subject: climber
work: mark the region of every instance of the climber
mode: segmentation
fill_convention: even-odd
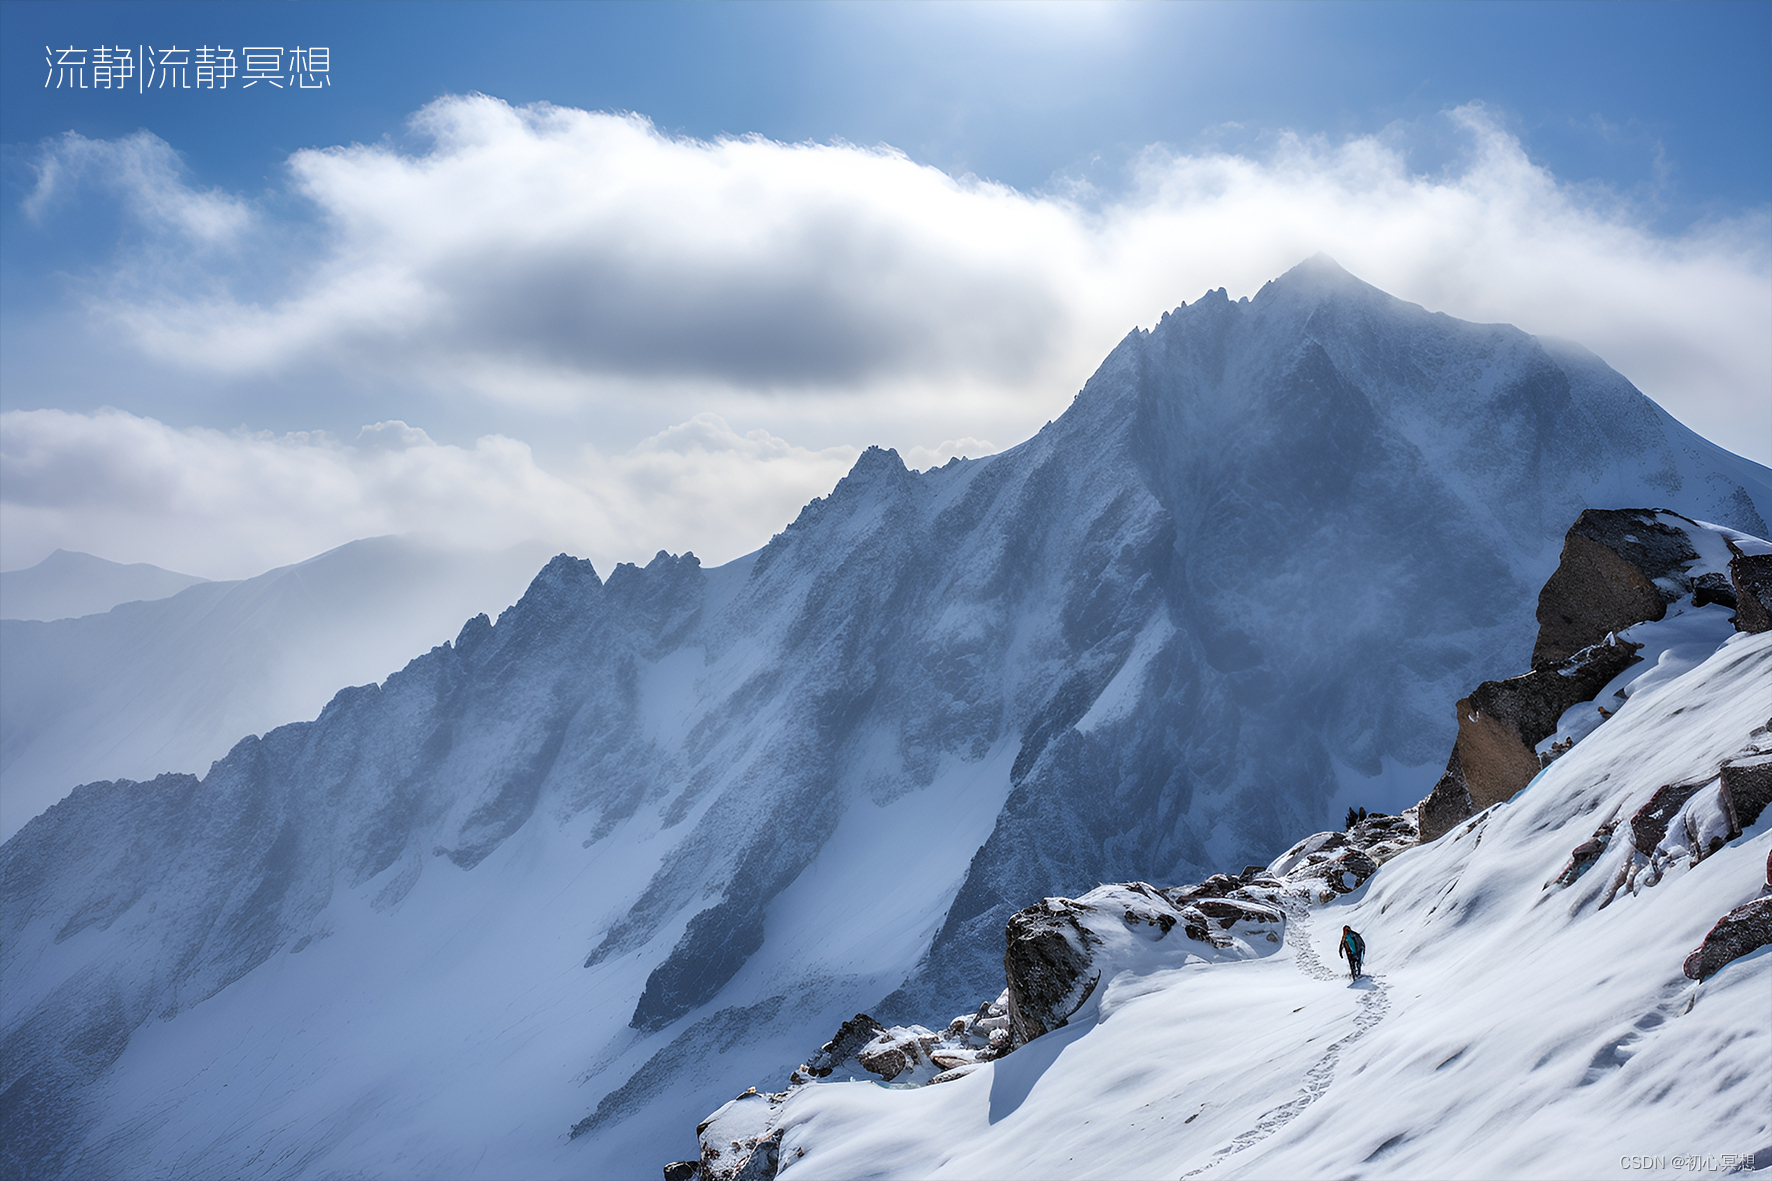
[[[1362,974],[1361,967],[1365,951],[1364,939],[1350,927],[1345,924],[1338,949],[1338,954],[1349,962],[1351,978],[1357,980]]]

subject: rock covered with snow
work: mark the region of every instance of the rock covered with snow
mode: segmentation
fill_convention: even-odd
[[[774,1126],[786,1095],[759,1093],[754,1087],[719,1108],[695,1128],[701,1148],[698,1162],[678,1162],[666,1167],[667,1177],[674,1171],[688,1181],[771,1181],[779,1169],[781,1134]]]
[[[1701,981],[1710,978],[1730,962],[1772,943],[1772,898],[1759,898],[1736,908],[1723,916],[1706,936],[1703,944],[1690,955],[1683,964],[1683,972],[1688,978]]]
[[[1319,832],[1295,845],[1265,868],[1265,878],[1279,883],[1284,888],[1305,894],[1314,901],[1325,902],[1359,888],[1382,864],[1419,842],[1416,824],[1406,816],[1374,814],[1361,819],[1344,832]],[[1259,877],[1251,888],[1260,888],[1263,883]]]

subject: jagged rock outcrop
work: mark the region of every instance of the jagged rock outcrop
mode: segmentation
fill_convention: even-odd
[[[1554,880],[1554,884],[1566,887],[1572,885],[1596,863],[1609,846],[1616,830],[1616,822],[1608,821],[1600,826],[1591,837],[1573,850],[1568,861]]]
[[[1660,786],[1632,813],[1628,821],[1628,851],[1622,859],[1600,905],[1605,909],[1621,891],[1635,893],[1658,884],[1672,869],[1691,868],[1713,856],[1757,822],[1772,791],[1772,754],[1766,751],[1768,727],[1751,733],[1747,750],[1725,760],[1708,776]],[[1590,840],[1577,848],[1554,883],[1568,887],[1609,848],[1621,823],[1615,814],[1602,824]],[[1772,855],[1768,856],[1768,889],[1772,891]]]
[[[1738,630],[1749,633],[1759,633],[1772,629],[1772,555],[1764,554],[1743,555],[1732,558],[1729,569],[1730,581],[1735,592]]]
[[[1100,968],[1091,972],[1091,941],[1101,942],[1078,918],[1087,911],[1089,904],[1061,898],[1050,898],[1014,913],[1006,929],[1005,976],[1008,981],[1009,1015],[1018,1042],[1025,1043],[1065,1024],[1066,1019],[1083,1003],[1100,980]]]
[[[857,1014],[852,1018],[844,1022],[832,1040],[826,1043],[801,1069],[808,1076],[818,1078],[828,1077],[845,1062],[853,1059],[885,1029],[867,1014]]]
[[[1736,627],[1744,630],[1736,570],[1741,563],[1771,560],[1744,554],[1741,545],[1765,546],[1757,539],[1660,509],[1589,509],[1582,512],[1566,536],[1559,565],[1540,592],[1537,608],[1539,627],[1529,672],[1505,680],[1487,681],[1456,705],[1458,730],[1446,771],[1417,809],[1423,840],[1436,839],[1476,812],[1514,796],[1548,763],[1573,745],[1574,736],[1541,753],[1538,748],[1557,733],[1560,721],[1571,707],[1596,699],[1609,682],[1637,662],[1642,645],[1619,635],[1633,626],[1665,620],[1670,607],[1684,600],[1692,610],[1715,604],[1736,611]],[[1601,717],[1610,712],[1596,704]]]
[[[1477,811],[1511,797],[1534,777],[1544,764],[1534,748],[1556,732],[1559,719],[1569,707],[1595,698],[1608,682],[1638,660],[1638,645],[1610,637],[1561,661],[1506,680],[1485,682],[1456,705],[1458,732],[1445,773],[1418,809],[1424,839],[1434,839]]]
[[[1646,856],[1651,855],[1667,836],[1670,821],[1699,789],[1702,784],[1670,784],[1662,786],[1633,816],[1630,823],[1633,843],[1638,851]]]
[[[1558,567],[1540,591],[1537,609],[1539,631],[1530,662],[1534,669],[1557,663],[1634,624],[1663,619],[1668,605],[1695,591],[1733,608],[1736,599],[1727,570],[1693,568],[1701,559],[1690,531],[1703,528],[1689,518],[1660,509],[1587,509],[1568,530]]]
[[[1760,897],[1732,910],[1723,916],[1706,936],[1701,946],[1693,951],[1684,962],[1683,972],[1689,979],[1706,980],[1734,960],[1772,942],[1772,851],[1768,851]],[[1772,765],[1772,756],[1763,756],[1761,761],[1749,765],[1761,771]],[[1728,799],[1727,780],[1723,796]],[[1738,828],[1731,836],[1740,835]]]

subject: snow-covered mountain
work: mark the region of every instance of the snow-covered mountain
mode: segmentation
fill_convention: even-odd
[[[0,573],[0,619],[52,620],[105,612],[124,602],[163,599],[207,580],[145,563],[121,564],[76,551],[58,549],[32,567]]]
[[[160,597],[95,608],[104,613],[44,622],[6,619],[0,628],[0,840],[81,783],[113,778],[149,778],[162,771],[202,772],[244,735],[315,716],[341,685],[381,679],[419,652],[454,635],[464,617],[513,603],[549,554],[538,542],[493,552],[448,549],[408,538],[384,537],[353,542],[303,562],[242,581],[212,582],[190,579]],[[76,563],[52,558],[24,573],[82,571],[101,558]]]
[[[482,617],[381,685],[342,691],[316,720],[243,741],[207,775],[83,786],[0,848],[6,1170],[50,1175],[642,1175],[694,1151],[694,1122],[737,1090],[777,1078],[861,1008],[891,1021],[972,1007],[1001,988],[1003,923],[1027,901],[1121,880],[1185,881],[1267,859],[1353,804],[1396,811],[1438,779],[1454,732],[1450,704],[1480,680],[1514,671],[1532,647],[1531,601],[1583,507],[1653,504],[1764,537],[1772,474],[1696,438],[1589,353],[1503,327],[1466,324],[1390,298],[1318,258],[1237,303],[1216,292],[1125,338],[1060,418],[1014,450],[917,474],[877,449],[760,552],[713,570],[670,554],[599,577],[586,563],[557,557],[496,625]]]

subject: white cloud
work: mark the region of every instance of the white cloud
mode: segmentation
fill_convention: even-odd
[[[740,435],[718,416],[701,415],[611,457],[587,450],[578,469],[558,475],[543,469],[525,443],[492,434],[468,448],[436,443],[422,430],[397,421],[372,424],[349,442],[318,433],[276,435],[179,428],[116,410],[85,414],[39,410],[0,413],[0,525],[7,569],[31,565],[58,545],[125,561],[145,560],[210,577],[244,577],[364,536],[411,532],[470,546],[497,547],[535,538],[593,559],[605,575],[619,559],[643,562],[659,549],[692,550],[713,565],[760,546],[808,500],[829,490],[855,460],[856,448],[801,449],[758,429]],[[933,463],[953,453],[935,447],[926,458]]]
[[[317,365],[545,406],[688,389],[712,407],[722,391],[945,402],[953,434],[965,409],[1022,405],[1030,429],[1078,386],[1115,338],[1213,286],[1244,294],[1318,250],[1392,293],[1465,318],[1503,321],[1585,343],[1702,432],[1767,459],[1772,439],[1742,439],[1772,378],[1772,237],[1766,211],[1670,237],[1655,234],[1620,200],[1560,185],[1478,106],[1447,113],[1470,150],[1446,175],[1417,175],[1382,136],[1330,143],[1282,136],[1267,157],[1147,151],[1128,194],[1091,203],[1087,195],[1035,196],[916,164],[892,150],[736,138],[707,142],[664,136],[643,119],[472,96],[438,100],[415,117],[433,144],[415,156],[379,144],[297,152],[289,162],[296,186],[319,210],[323,244],[311,265],[290,263],[282,289],[263,302],[215,295],[216,263],[187,285],[101,299],[102,310],[162,361],[246,377]],[[237,201],[184,188],[166,148],[144,133],[110,146],[129,165],[100,170],[137,188],[159,222],[217,238],[247,216]],[[38,194],[56,192],[69,170],[98,171],[101,145],[69,136],[46,157]]]
[[[35,183],[21,205],[26,215],[39,222],[56,204],[72,200],[82,188],[95,188],[123,196],[132,215],[152,228],[175,231],[187,239],[210,245],[233,243],[255,220],[247,202],[218,190],[199,191],[185,183],[183,163],[168,143],[144,130],[114,141],[92,140],[70,130],[37,159]]]
[[[259,566],[370,532],[423,529],[556,539],[602,561],[690,547],[715,561],[750,549],[836,480],[859,444],[895,443],[915,467],[1018,440],[1060,410],[1119,336],[1212,287],[1243,295],[1319,250],[1388,292],[1467,319],[1505,322],[1584,343],[1699,432],[1760,461],[1772,460],[1764,400],[1772,375],[1772,219],[1765,210],[1668,236],[1616,195],[1562,185],[1478,106],[1447,113],[1468,152],[1446,172],[1422,176],[1383,135],[1332,143],[1281,136],[1265,156],[1147,150],[1123,193],[1028,194],[919,165],[890,149],[668,137],[642,119],[476,97],[440,99],[416,117],[432,144],[414,155],[381,144],[299,152],[289,161],[294,184],[318,217],[293,227],[233,196],[191,188],[168,145],[144,133],[108,144],[66,136],[46,153],[27,210],[42,218],[84,183],[126,191],[151,240],[133,274],[126,256],[88,295],[95,322],[172,370],[236,388],[295,388],[294,374],[416,392],[403,418],[423,424],[465,392],[541,421],[558,409],[600,423],[612,409],[661,433],[624,452],[590,451],[545,471],[523,443],[492,434],[468,448],[440,445],[401,423],[345,441],[317,436],[257,437],[172,429],[127,414],[7,416],[5,527],[9,552],[62,543],[208,571],[249,553]],[[254,246],[176,253],[173,240]],[[774,433],[732,431],[713,409]],[[280,233],[292,244],[269,266]],[[14,460],[14,443],[44,460]]]

